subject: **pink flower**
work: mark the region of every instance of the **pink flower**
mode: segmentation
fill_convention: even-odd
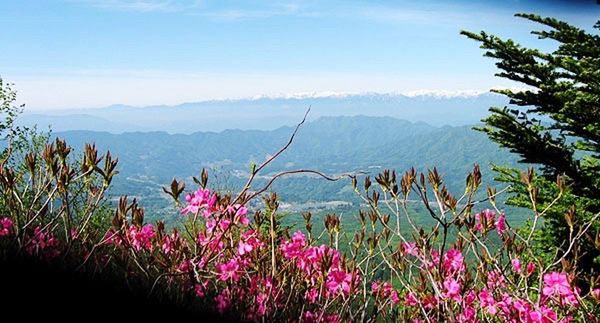
[[[25,251],[31,255],[38,254],[45,258],[49,259],[54,258],[60,254],[58,247],[59,242],[54,235],[50,232],[43,231],[40,226],[39,226],[34,229],[34,234],[26,244]]]
[[[341,321],[341,319],[339,315],[335,314],[326,314],[322,316],[324,317],[323,318],[322,322],[327,323],[340,323]]]
[[[488,272],[487,287],[490,289],[501,288],[506,288],[505,279],[503,275],[500,271],[497,270],[493,270]]]
[[[394,290],[392,290],[390,294],[390,300],[392,304],[393,305],[397,305],[400,301],[400,299],[397,292]]]
[[[560,304],[565,304],[575,306],[579,304],[576,294],[571,287],[568,279],[566,273],[551,272],[543,276],[543,280],[544,286],[542,290],[543,296],[548,297],[556,297],[559,301]]]
[[[318,297],[318,290],[314,288],[310,288],[312,289],[307,290],[305,294],[305,298],[308,302],[312,304],[316,302]]]
[[[411,242],[405,242],[401,244],[402,252],[403,255],[407,255],[418,256],[418,248],[417,248],[415,243]]]
[[[245,232],[241,235],[240,240],[238,246],[238,255],[242,256],[254,250],[262,247],[265,244],[257,238],[258,236],[255,230],[250,230]]]
[[[543,295],[547,296],[560,295],[560,296],[565,295],[572,293],[570,285],[566,275],[567,274],[555,272],[550,272],[552,273],[545,274],[543,278],[544,286],[542,291]]]
[[[474,227],[475,231],[487,231],[488,228],[493,224],[495,219],[495,215],[496,215],[494,211],[487,209],[479,213],[475,214],[475,225]]]
[[[118,232],[111,228],[106,233],[103,239],[105,244],[109,245],[113,245],[117,246],[122,244],[122,240],[120,236],[119,232]]]
[[[529,322],[543,322],[542,319],[543,317],[540,311],[531,311],[528,316]]]
[[[167,254],[171,254],[175,249],[175,244],[179,241],[180,237],[178,232],[176,231],[175,231],[170,235],[165,236],[163,242],[162,246],[161,246],[164,253]]]
[[[446,279],[443,284],[445,289],[444,296],[446,298],[455,300],[456,302],[460,302],[461,298],[460,293],[461,287],[460,283],[457,280],[449,278],[451,279]]]
[[[505,315],[509,315],[511,312],[511,307],[513,304],[513,298],[506,293],[502,296],[502,300],[498,301],[496,305]]]
[[[231,214],[233,214],[234,223],[239,224],[246,226],[250,223],[246,216],[248,212],[247,208],[239,204],[235,204],[235,205],[227,207],[227,212]]]
[[[497,221],[496,221],[495,225],[497,232],[501,235],[503,235],[507,230],[506,218],[504,214],[500,214]]]
[[[378,281],[374,281],[373,283],[372,281],[371,288],[373,293],[376,294],[378,293],[379,289],[379,283]]]
[[[222,239],[225,235],[222,233],[215,233],[210,230],[210,224],[213,223],[214,225],[214,221],[210,221],[206,223],[207,228],[206,232],[202,232],[198,233],[197,239],[197,243],[201,246],[206,247],[213,252],[217,253],[221,251],[224,247],[224,243]]]
[[[474,290],[470,290],[470,291],[466,293],[466,294],[463,298],[464,303],[467,305],[471,305],[477,298],[477,296]]]
[[[70,237],[73,241],[74,240],[78,239],[79,235],[79,233],[77,229],[75,228],[71,228],[70,231]]]
[[[193,263],[192,261],[188,259],[184,259],[178,266],[177,270],[180,272],[189,272],[193,267]]]
[[[194,291],[197,297],[203,298],[205,295],[205,294],[208,284],[208,280],[207,280],[202,283],[196,283],[194,286]]]
[[[282,250],[283,254],[286,259],[295,259],[303,255],[303,251],[306,244],[305,235],[300,231],[296,231],[292,237],[291,241],[286,241],[281,244],[280,249]]]
[[[515,272],[520,273],[521,271],[521,263],[519,259],[517,258],[515,258],[511,260],[511,263]]]
[[[414,306],[418,305],[418,301],[414,293],[412,292],[408,292],[405,297],[405,299],[404,304],[407,306]]]
[[[220,273],[219,280],[226,281],[230,279],[234,281],[238,281],[239,277],[238,271],[239,267],[239,263],[238,260],[234,258],[235,259],[231,259],[228,263],[220,264],[216,266],[217,273]]]
[[[232,220],[222,218],[218,221],[217,221],[219,225],[220,230],[223,232],[227,231],[227,230],[230,226],[232,222],[230,221]]]
[[[8,217],[5,217],[0,219],[0,237],[11,235],[14,231],[14,223],[12,219]]]
[[[145,224],[141,229],[136,226],[131,226],[129,229],[129,236],[131,240],[131,244],[134,250],[139,251],[143,249],[146,250],[152,250],[152,239],[154,238],[155,234],[154,228],[152,224]]]
[[[181,212],[184,215],[191,213],[196,214],[202,209],[204,209],[203,216],[206,218],[215,211],[216,201],[216,195],[212,193],[207,189],[200,188],[195,192],[191,194],[186,195],[187,206],[182,209]]]
[[[350,287],[352,283],[352,275],[336,268],[330,270],[327,276],[326,285],[329,295],[334,296],[338,295],[338,294],[342,293],[347,296],[350,292]]]
[[[595,299],[600,301],[600,288],[597,288],[593,290],[592,289],[591,294]]]
[[[543,322],[547,322],[549,323],[553,322],[557,322],[557,315],[552,309],[545,306],[541,306],[540,309],[543,318]],[[571,320],[567,317],[565,320],[561,320],[561,322],[567,322]]]
[[[318,322],[319,318],[319,314],[311,312],[312,311],[305,311],[302,317],[301,322],[302,323],[314,323]]]
[[[422,300],[421,304],[422,304],[424,308],[430,310],[436,308],[438,305],[439,301],[437,297],[432,295],[428,295],[422,298]]]
[[[382,298],[386,301],[389,299],[392,305],[397,305],[400,301],[397,291],[394,290],[392,285],[388,282],[384,282],[381,286],[377,280],[371,284],[372,291],[377,297]]]
[[[496,302],[492,295],[486,290],[482,290],[479,294],[479,299],[481,307],[485,309],[489,315],[496,315],[497,311],[496,304]]]
[[[258,305],[256,309],[256,311],[253,316],[260,318],[264,317],[267,312],[268,307],[267,305],[268,295],[264,293],[258,293],[256,296],[256,300],[255,304]]]
[[[231,304],[230,292],[228,288],[225,288],[217,295],[216,300],[216,307],[217,311],[221,314],[223,314],[230,308]]]
[[[471,306],[466,306],[461,314],[459,314],[457,322],[469,322],[469,323],[473,322],[477,322],[476,318],[477,314],[477,311]]]
[[[465,268],[464,262],[464,258],[462,254],[459,250],[454,249],[450,249],[444,256],[444,261],[443,266],[444,270],[448,273],[455,273],[462,272]]]
[[[528,276],[529,275],[530,275],[535,271],[536,267],[537,266],[533,263],[532,262],[528,263],[526,268]]]
[[[309,311],[305,311],[300,322],[303,323],[315,323],[319,322],[330,323],[337,323],[341,322],[341,319],[339,315],[335,314],[317,313]]]

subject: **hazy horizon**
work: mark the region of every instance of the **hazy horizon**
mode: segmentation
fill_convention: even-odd
[[[5,1],[0,4],[4,25],[10,27],[0,48],[4,54],[0,57],[1,77],[19,90],[19,103],[25,103],[27,111],[47,111],[72,108],[96,108],[119,104],[137,106],[172,105],[218,99],[236,99],[263,96],[288,96],[300,93],[403,93],[435,91],[485,92],[494,87],[512,87],[514,83],[494,77],[494,61],[483,57],[476,43],[459,35],[459,30],[486,31],[504,37],[509,37],[525,45],[551,51],[553,43],[541,41],[528,32],[541,27],[513,16],[516,12],[528,12],[559,18],[589,30],[598,18],[600,8],[595,1],[474,1],[458,0],[441,2],[429,1],[330,1],[326,2],[291,0],[269,1],[53,0],[26,2]]]

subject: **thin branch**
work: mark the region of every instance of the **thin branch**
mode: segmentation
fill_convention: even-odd
[[[287,143],[274,154],[265,160],[261,165],[256,168],[252,170],[252,174],[251,175],[246,183],[243,188],[234,200],[232,204],[234,204],[239,201],[240,198],[249,190],[251,185],[254,180],[255,176],[264,168],[280,155],[286,150],[287,150],[292,143],[300,127],[304,124],[309,113],[311,109],[311,106],[309,106],[301,122],[297,124],[289,139]]]

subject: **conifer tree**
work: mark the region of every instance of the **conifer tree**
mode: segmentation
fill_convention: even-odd
[[[484,125],[477,129],[487,134],[490,139],[520,156],[522,162],[538,165],[540,174],[535,180],[538,203],[543,207],[548,206],[559,189],[556,180],[558,174],[566,179],[567,189],[561,200],[550,208],[536,240],[539,247],[549,253],[557,247],[563,250],[568,248],[564,243],[569,235],[578,230],[577,224],[582,223],[600,210],[600,36],[553,18],[545,18],[531,14],[516,14],[518,16],[543,25],[546,31],[531,31],[540,38],[557,42],[557,49],[549,53],[522,46],[509,39],[505,40],[485,32],[476,33],[461,31],[462,35],[480,42],[486,56],[497,60],[496,65],[500,71],[495,75],[523,84],[526,90],[492,90],[509,98],[510,107],[490,107],[491,115],[483,120]],[[600,224],[596,223],[572,254],[581,261],[579,270],[584,273],[600,272]],[[522,181],[517,170],[495,166],[499,180],[512,183],[513,194],[508,202],[513,205],[531,207],[529,188]],[[600,20],[593,27],[600,30]]]

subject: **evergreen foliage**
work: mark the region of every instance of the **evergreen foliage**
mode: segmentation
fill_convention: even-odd
[[[547,209],[542,229],[537,235],[538,250],[551,250],[550,245],[566,249],[565,242],[581,224],[600,211],[600,36],[553,18],[545,18],[531,14],[517,14],[516,16],[541,24],[550,30],[531,32],[540,38],[559,42],[554,52],[546,53],[537,49],[526,48],[509,39],[505,40],[485,32],[476,33],[461,31],[463,35],[480,42],[485,56],[497,59],[496,66],[501,70],[495,75],[524,85],[526,90],[492,90],[507,96],[514,108],[490,107],[491,115],[483,120],[485,125],[477,129],[487,134],[493,141],[519,155],[522,162],[540,165],[541,176],[535,177],[536,196],[540,211]],[[586,274],[600,271],[600,256],[598,235],[589,234],[580,244],[574,257],[581,257],[580,270]],[[514,195],[508,201],[514,205],[529,207],[532,203],[529,196],[531,188],[524,184],[518,170],[498,167],[499,180],[512,183]],[[553,197],[559,190],[557,176],[565,178],[567,187],[559,201],[554,201]],[[595,222],[595,231],[600,230],[600,225]],[[593,27],[600,30],[600,21]]]

